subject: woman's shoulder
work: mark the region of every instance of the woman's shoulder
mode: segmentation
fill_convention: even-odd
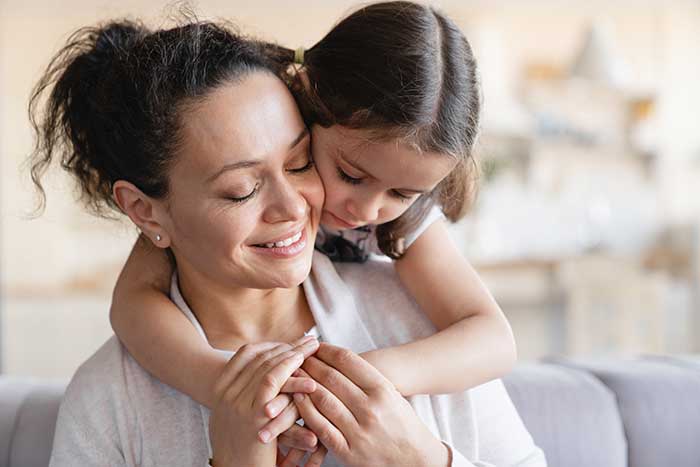
[[[207,452],[206,435],[200,406],[190,398],[156,379],[137,363],[114,335],[78,368],[68,387],[60,408],[57,422],[52,465],[122,465],[125,459],[139,465],[176,465],[178,458],[190,460],[206,458]]]
[[[176,399],[175,404],[181,404],[180,399],[189,398],[157,379],[140,366],[116,336],[112,336],[89,358],[76,371],[67,389],[63,402],[86,413],[99,412],[105,410],[112,411],[116,410],[125,415],[152,407],[152,403],[157,400],[161,403],[168,399]]]
[[[90,357],[77,369],[68,386],[63,401],[64,406],[69,405],[73,407],[82,406],[87,409],[99,408],[107,398],[112,398],[115,392],[123,390],[124,373],[125,369],[124,360],[126,356],[124,348],[116,337],[112,336]]]

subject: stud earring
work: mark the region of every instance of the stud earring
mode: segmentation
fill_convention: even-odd
[[[157,234],[155,238],[157,242],[161,241],[162,238],[161,235]]]

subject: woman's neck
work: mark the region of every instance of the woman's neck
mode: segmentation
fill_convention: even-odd
[[[210,344],[215,348],[227,350],[236,350],[246,343],[269,342],[289,342],[300,337],[306,331],[314,325],[314,320],[301,285],[291,288],[258,289],[225,287],[194,275],[179,273],[179,285],[181,294],[201,325]]]

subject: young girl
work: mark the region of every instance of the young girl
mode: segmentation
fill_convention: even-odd
[[[390,2],[366,6],[343,20],[318,43],[305,52],[267,45],[269,55],[292,90],[311,130],[313,159],[327,191],[322,219],[325,231],[316,246],[337,261],[365,260],[370,253],[382,253],[393,259],[399,277],[438,331],[428,338],[398,346],[370,351],[362,355],[384,374],[403,395],[447,393],[461,391],[504,375],[515,363],[515,347],[510,327],[497,304],[449,237],[445,221],[459,219],[469,201],[471,152],[478,130],[480,100],[475,61],[467,41],[453,22],[432,8],[408,2]],[[139,240],[127,262],[114,291],[111,319],[114,330],[136,360],[158,378],[210,408],[214,399],[214,382],[228,361],[203,341],[189,322],[168,297],[171,267],[165,256]],[[265,441],[278,435],[273,422],[259,436]],[[165,246],[157,232],[143,232],[157,248]],[[295,241],[291,238],[267,247],[282,247]],[[269,408],[272,417],[286,407]],[[237,200],[242,202],[255,195],[255,190]],[[256,335],[244,336],[255,343]]]

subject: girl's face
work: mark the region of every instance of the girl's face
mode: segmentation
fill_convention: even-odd
[[[399,140],[382,141],[372,140],[367,130],[350,129],[337,125],[327,128],[316,125],[312,129],[313,156],[326,192],[321,221],[324,226],[335,229],[351,229],[370,224],[381,224],[394,220],[406,211],[421,194],[430,192],[448,175],[455,165],[455,159],[441,153],[421,152]]]
[[[183,113],[179,156],[170,173],[170,192],[163,211],[179,273],[202,278],[226,288],[235,287],[264,289],[297,286],[309,273],[323,198],[323,189],[311,159],[309,135],[291,94],[280,80],[268,73],[255,72],[235,83],[224,85]]]

